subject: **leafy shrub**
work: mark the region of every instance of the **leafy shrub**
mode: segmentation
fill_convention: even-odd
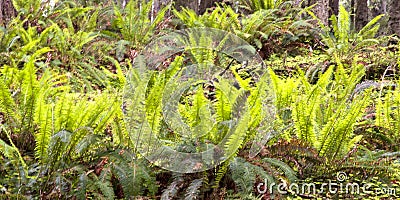
[[[268,58],[271,54],[276,53],[288,52],[291,54],[299,53],[298,46],[308,49],[313,37],[316,33],[313,25],[309,19],[303,18],[303,13],[310,8],[301,9],[288,2],[270,9],[262,9],[250,15],[242,16],[236,13],[230,6],[224,5],[218,5],[215,9],[200,16],[196,15],[195,11],[185,8],[181,11],[173,10],[174,14],[185,26],[190,28],[197,27],[209,27],[221,29],[232,32],[245,40],[260,50],[260,55],[264,58]]]
[[[355,65],[350,74],[347,74],[340,63],[337,67],[334,81],[332,81],[333,67],[330,67],[320,78],[314,86],[310,85],[306,80],[302,81],[303,85],[297,94],[298,97],[293,106],[293,117],[298,137],[303,140],[308,142],[314,146],[318,151],[320,156],[324,156],[330,161],[343,156],[348,153],[353,146],[361,139],[359,136],[354,137],[353,132],[354,125],[361,116],[369,102],[367,95],[362,95],[356,98],[351,99],[352,92],[356,85],[364,75],[364,67]]]
[[[382,42],[385,37],[380,38],[376,38],[376,35],[379,30],[379,26],[378,22],[384,16],[382,15],[377,16],[373,19],[367,24],[359,31],[355,33],[351,28],[350,25],[351,18],[349,12],[343,7],[345,6],[340,6],[338,16],[332,15],[330,19],[332,23],[332,30],[319,21],[319,25],[321,26],[322,30],[321,36],[322,40],[327,47],[327,54],[333,58],[334,60],[339,59],[347,63],[351,63],[354,54],[374,50],[373,47]],[[313,13],[310,12],[308,13],[318,20]]]
[[[144,2],[130,0],[128,4],[96,1],[60,1],[53,5],[35,0],[26,1],[12,0],[19,15],[0,30],[0,199],[61,199],[183,198],[192,199],[240,198],[245,199],[270,198],[286,198],[286,195],[258,194],[255,187],[266,178],[269,183],[305,181],[319,182],[334,179],[337,172],[342,171],[359,183],[373,183],[373,188],[385,186],[395,187],[399,179],[399,95],[395,61],[398,57],[391,47],[381,47],[386,38],[375,37],[381,16],[376,17],[357,33],[350,29],[350,15],[342,6],[338,16],[331,16],[332,29],[322,25],[318,27],[305,13],[315,18],[310,7],[300,8],[291,1],[241,0],[234,8],[221,3],[200,16],[190,9],[172,10],[179,29],[183,28],[210,27],[229,31],[251,43],[268,62],[269,69],[233,61],[230,57],[217,52],[199,48],[187,48],[185,53],[172,56],[155,69],[147,69],[151,75],[146,82],[138,76],[138,69],[131,65],[138,52],[156,36],[170,30],[170,19],[166,17],[170,4],[154,15],[152,10],[154,1]],[[201,173],[179,174],[163,170],[148,162],[137,150],[141,140],[155,135],[169,147],[184,152],[200,152],[222,141],[220,148],[226,161],[218,166]],[[169,128],[175,124],[162,116],[167,102],[160,97],[178,87],[178,76],[194,63],[204,70],[210,65],[219,66],[224,71],[208,81],[194,83],[186,88],[175,107],[188,130],[207,133],[199,137],[181,136]],[[125,75],[127,70],[132,70],[131,86],[135,91],[132,104],[122,101],[120,94],[127,82]],[[200,35],[190,33],[186,45],[204,47],[213,42],[207,33]],[[138,108],[144,108],[146,120],[151,122],[150,132],[140,132],[139,127],[144,127],[137,120],[144,113],[138,113]],[[356,195],[344,196],[319,193],[315,198],[360,198]],[[261,78],[254,75],[257,69],[267,74]],[[182,167],[197,167],[196,163],[178,164]],[[234,131],[227,131],[234,122],[239,128]],[[128,113],[133,114],[132,121],[124,121]],[[144,95],[144,101],[135,101],[140,95]],[[241,112],[241,118],[237,119],[234,111]],[[137,127],[130,130],[128,125],[136,123]],[[140,91],[145,83],[149,83],[145,91]],[[325,49],[328,57],[318,52]],[[318,44],[321,37],[325,47]],[[301,196],[290,193],[289,198]],[[376,193],[377,199],[386,197]]]
[[[127,4],[125,8],[121,11],[119,7],[114,6],[114,12],[115,18],[113,21],[113,26],[119,30],[123,40],[130,42],[130,45],[135,48],[138,49],[147,44],[147,43],[155,33],[158,25],[163,21],[164,17],[170,6],[167,6],[161,9],[153,19],[150,18],[152,10],[153,0],[146,3],[143,3],[139,1],[132,0]]]
[[[217,5],[217,7],[211,11],[205,13],[201,15],[197,15],[195,11],[187,8],[182,8],[182,12],[175,9],[173,11],[174,14],[178,19],[182,23],[188,28],[201,27],[207,27],[220,29],[228,31],[233,31],[241,28],[239,17],[239,14],[235,13],[235,12],[230,6],[224,5]]]
[[[250,12],[255,12],[255,11],[272,9],[279,8],[280,5],[286,1],[284,0],[240,0],[239,3],[240,6],[239,7]]]

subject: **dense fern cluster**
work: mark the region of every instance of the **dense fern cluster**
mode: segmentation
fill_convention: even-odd
[[[0,199],[130,199],[134,198],[155,199],[227,199],[336,198],[360,198],[367,195],[379,198],[399,198],[385,194],[351,194],[344,196],[329,194],[297,194],[289,188],[277,188],[281,182],[285,185],[335,180],[338,172],[346,172],[349,182],[370,183],[376,188],[383,187],[394,188],[399,194],[400,154],[400,104],[399,77],[396,70],[400,62],[399,53],[384,45],[389,37],[376,37],[382,15],[375,18],[357,33],[352,30],[350,24],[351,14],[341,5],[338,16],[331,16],[331,27],[322,24],[312,12],[312,7],[301,7],[292,1],[242,0],[229,4],[221,3],[201,14],[187,8],[177,9],[171,4],[165,5],[155,14],[155,2],[130,0],[127,4],[95,1],[58,1],[53,4],[36,0],[12,0],[18,15],[0,29],[0,157]],[[174,54],[145,61],[144,55],[153,56],[161,52]],[[166,42],[152,49],[157,38]],[[223,29],[225,34],[214,35]]]
[[[197,16],[193,10],[185,9],[181,12],[174,10],[174,14],[179,20],[179,24],[183,24],[186,28],[201,27],[205,27],[216,28],[232,32],[236,34],[251,44],[260,49],[260,54],[264,59],[275,53],[283,53],[298,54],[303,51],[298,49],[306,49],[310,48],[308,42],[312,41],[313,37],[317,36],[317,32],[314,30],[314,26],[310,18],[303,18],[303,13],[311,8],[302,9],[293,5],[294,3],[290,1],[284,3],[281,1],[268,1],[262,0],[258,3],[254,4],[256,12],[249,15],[243,15],[234,11],[231,7],[223,5],[219,5],[209,13],[204,13],[203,15]]]

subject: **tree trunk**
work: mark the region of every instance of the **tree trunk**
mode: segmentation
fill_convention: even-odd
[[[15,17],[17,13],[13,5],[11,0],[0,0],[0,26],[5,26],[11,19]]]
[[[368,22],[368,15],[369,11],[368,6],[368,0],[357,0],[356,3],[355,23],[355,27],[356,31],[358,31],[362,29]]]
[[[322,23],[328,26],[329,24],[329,9],[330,1],[328,0],[310,0],[309,3],[309,5],[312,5],[316,3],[318,4],[314,7],[313,11],[317,17],[321,20]]]
[[[383,14],[387,14],[387,0],[378,0],[380,1],[369,2],[372,4],[368,6],[373,8],[370,10],[370,14],[369,21],[376,17],[377,16]]]
[[[389,20],[388,24],[390,33],[393,34],[398,34],[396,35],[400,36],[400,1],[398,0],[391,0],[388,11],[389,15]]]
[[[210,8],[216,5],[215,3],[220,2],[222,1],[220,0],[200,0],[199,7],[199,13],[201,14],[205,12],[207,8]]]
[[[339,10],[339,0],[330,0],[329,5],[330,9],[329,12],[329,16],[334,15],[336,15],[337,17]]]
[[[152,9],[151,20],[153,21],[159,10],[167,5],[172,1],[170,0],[153,0],[152,5]],[[167,17],[171,15],[170,14],[168,11],[166,14]]]
[[[351,24],[350,27],[352,31],[355,27],[355,0],[350,0],[350,20]]]
[[[182,7],[188,8],[194,10],[197,14],[199,10],[199,8],[197,0],[175,0],[175,8],[178,8],[176,9],[181,10],[181,6]]]
[[[206,10],[208,8],[214,7],[216,2],[222,2],[222,0],[175,0],[175,6],[179,11],[181,7],[184,7],[189,8],[193,10],[198,14],[203,14]]]
[[[382,14],[387,14],[387,8],[388,4],[387,1],[389,0],[381,0],[381,5],[382,7],[381,11],[382,9]]]

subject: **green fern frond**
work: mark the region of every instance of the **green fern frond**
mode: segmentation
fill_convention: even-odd
[[[346,10],[344,6],[340,6],[339,9],[338,22],[336,32],[337,30],[337,37],[340,43],[344,45],[345,48],[349,48],[349,42],[350,24],[350,15],[348,11]]]
[[[51,136],[48,143],[48,148],[46,149],[47,157],[43,158],[40,159],[42,165],[45,166],[49,173],[50,174],[57,171],[60,168],[64,168],[63,164],[67,164],[68,157],[66,154],[66,147],[67,145],[70,141],[71,137],[71,133],[67,131],[61,131]],[[62,160],[65,162],[60,162],[60,160]]]
[[[268,185],[271,185],[276,183],[274,177],[269,174],[262,168],[258,166],[252,164],[243,159],[244,158],[237,157],[231,162],[229,168],[232,175],[232,178],[235,183],[235,184],[239,189],[241,193],[248,194],[252,194],[254,185],[258,179],[259,178],[260,178],[268,183]]]
[[[117,108],[115,118],[112,123],[111,126],[112,131],[113,129],[113,142],[117,145],[125,146],[129,146],[131,144],[131,140],[129,139],[128,140],[126,139],[131,137],[130,136],[127,129],[124,119],[124,115],[122,108],[118,109]],[[121,102],[121,107],[123,107],[123,105]]]
[[[144,163],[139,160],[135,159],[136,156],[128,149],[117,149],[109,155],[109,159],[112,163],[111,166],[112,172],[115,177],[121,185],[122,187],[125,198],[130,198],[146,194],[147,193],[153,195],[157,192],[157,187],[155,177],[150,168]]]
[[[160,76],[162,75],[155,74],[153,77],[153,81],[152,86],[149,91],[148,97],[146,99],[146,104],[147,118],[150,123],[152,130],[158,130],[160,127],[160,121],[162,117],[162,105],[163,93],[165,86],[165,80]]]
[[[161,196],[161,199],[171,199],[177,197],[177,194],[179,190],[180,190],[183,184],[183,178],[179,176],[176,176],[173,181],[163,192]]]
[[[225,152],[225,157],[229,157],[236,153],[238,149],[240,149],[243,144],[244,141],[247,133],[250,120],[250,114],[248,110],[246,110],[242,115],[237,124],[234,130],[230,130],[232,131],[231,135],[229,135],[227,140],[224,146]]]
[[[215,93],[216,101],[213,105],[215,106],[216,116],[217,121],[221,122],[229,120],[231,118],[232,106],[233,103],[236,99],[239,93],[237,89],[232,86],[228,81],[220,77],[220,81],[216,83],[214,83],[216,88]]]
[[[398,143],[400,135],[400,125],[399,121],[400,117],[400,94],[399,89],[396,88],[394,91],[388,91],[386,94],[382,95],[376,100],[375,105],[376,112],[374,124],[378,127],[384,128],[383,132],[385,136],[389,137],[394,143]],[[378,134],[380,133],[375,133]]]
[[[192,181],[187,189],[186,188],[185,195],[185,200],[192,200],[197,199],[200,193],[200,189],[203,184],[203,180],[202,178],[200,179],[196,179]]]
[[[299,99],[298,102],[294,103],[293,107],[293,111],[292,115],[296,130],[297,130],[297,134],[298,138],[308,142],[311,144],[315,143],[316,137],[316,132],[315,134],[316,126],[316,113],[317,107],[321,101],[316,99],[312,99],[311,103],[309,103],[309,100],[302,97],[302,99]]]
[[[370,21],[357,33],[360,38],[371,38],[375,37],[376,34],[379,29],[380,25],[377,23],[381,20],[380,19],[385,15],[383,14],[375,17]]]
[[[269,111],[276,110],[271,107],[275,98],[272,87],[269,86],[270,82],[270,77],[268,74],[264,74],[260,79],[255,85],[255,87],[251,87],[250,94],[247,100],[249,107],[250,111],[251,121],[249,124],[250,129],[258,128],[264,119],[267,118],[271,119],[275,117],[276,116],[270,116],[268,115],[273,114]]]
[[[51,105],[47,105],[44,103],[44,99],[38,99],[38,105],[36,106],[35,117],[35,122],[40,125],[39,126],[40,128],[39,132],[35,134],[36,145],[35,152],[37,158],[41,158],[40,159],[43,163],[47,157],[48,156],[47,151],[51,136],[53,135],[53,126],[52,121],[53,123],[52,107]]]
[[[265,10],[269,10],[278,8],[282,3],[282,1],[278,0],[277,1],[271,0],[240,0],[241,7],[243,7],[248,10],[254,12],[254,11]]]
[[[233,157],[228,158],[225,162],[218,166],[218,170],[216,172],[215,181],[213,185],[212,184],[212,188],[219,188],[219,185],[221,181],[228,171],[229,169],[230,162],[232,161]]]
[[[365,75],[365,69],[363,65],[357,64],[358,58],[359,57],[355,56],[352,65],[353,67],[349,70],[351,70],[350,73],[345,69],[342,62],[338,61],[338,65],[336,69],[335,76],[336,81],[337,79],[337,87],[343,87],[340,85],[345,85],[346,87],[345,86],[340,94],[339,92],[339,100],[341,100],[344,98],[348,98],[348,97],[354,90],[356,86],[361,80]]]
[[[103,169],[100,175],[97,180],[95,178],[95,184],[98,189],[104,197],[106,199],[115,199],[115,194],[112,186],[111,179],[111,175],[112,177],[111,170],[108,168],[104,168],[106,169]]]
[[[13,98],[12,99],[12,95],[8,87],[3,80],[0,80],[0,111],[4,113],[5,113],[5,117],[15,118],[17,113],[15,113],[16,107],[16,105]]]
[[[193,105],[192,106],[190,110],[189,119],[192,130],[193,136],[200,135],[205,134],[203,133],[208,133],[212,127],[213,127],[214,123],[212,119],[211,107],[213,106],[209,103],[208,99],[206,99],[204,95],[204,91],[202,87],[198,87],[198,88],[194,97]]]
[[[317,126],[317,115],[320,111],[320,105],[323,101],[324,97],[327,92],[328,88],[327,88],[332,79],[333,67],[330,67],[320,78],[315,86],[311,86],[306,79],[303,73],[300,73],[301,75],[304,90],[306,94],[305,96],[301,95],[303,93],[298,91],[298,102],[295,102],[293,106],[293,114],[292,112],[293,119],[297,133],[298,138],[313,144],[317,141],[317,137],[316,132],[320,127]]]
[[[231,111],[231,105],[228,99],[222,90],[217,89],[215,93],[216,93],[216,98],[217,100],[215,104],[214,104],[216,108],[217,120],[220,121],[225,121],[230,119]]]
[[[288,178],[291,183],[294,183],[297,179],[297,174],[290,166],[283,162],[274,158],[263,158],[262,160],[270,164],[279,169],[284,173],[286,178]]]
[[[351,103],[350,107],[346,106],[344,100],[343,102],[336,112],[328,122],[328,123],[322,130],[320,138],[320,144],[318,148],[320,155],[324,155],[328,157],[328,159],[333,159],[337,156],[343,155],[347,153],[354,145],[357,142],[361,139],[361,136],[353,137],[353,129],[356,122],[361,116],[364,110],[369,103],[368,98],[364,97],[359,100]]]
[[[54,107],[54,115],[57,116],[54,121],[54,128],[57,130],[64,130],[73,131],[73,127],[71,119],[72,119],[75,113],[74,112],[73,108],[75,103],[72,96],[67,93],[64,93],[58,96],[59,100],[58,102]]]
[[[9,130],[7,130],[2,124],[1,127],[1,132],[5,133],[11,145],[7,144],[6,142],[1,139],[0,140],[0,153],[2,154],[8,159],[12,162],[17,169],[21,167],[22,167],[24,174],[21,174],[24,178],[29,177],[28,171],[28,167],[25,161],[21,155],[20,150],[16,147],[11,138]]]
[[[276,108],[279,113],[282,113],[285,109],[290,107],[294,101],[295,97],[295,91],[297,88],[300,82],[298,79],[290,78],[285,79],[281,79],[275,74],[271,68],[268,68],[268,70],[272,86],[273,86],[273,91],[275,99],[275,104]]]
[[[154,33],[156,28],[163,20],[165,15],[170,8],[170,4],[160,9],[154,19],[149,19],[149,16],[151,16],[153,1],[148,2],[139,4],[139,1],[133,0],[129,1],[124,10],[121,11],[119,7],[114,6],[114,14],[116,18],[113,23],[121,32],[123,39],[131,42],[134,47],[138,48],[142,45],[147,43]]]
[[[222,5],[218,4],[211,12],[207,12],[201,15],[197,15],[195,11],[187,8],[182,8],[181,12],[176,9],[172,10],[174,14],[180,21],[182,23],[188,28],[203,27],[215,28],[230,31],[239,29],[241,27],[240,23],[239,16],[230,6]]]

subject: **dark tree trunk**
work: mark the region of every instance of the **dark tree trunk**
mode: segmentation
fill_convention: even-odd
[[[382,14],[387,14],[388,0],[381,0],[381,4],[382,8],[381,11],[382,9]]]
[[[351,29],[354,29],[355,27],[355,0],[350,0],[350,15]]]
[[[207,8],[210,8],[216,5],[215,3],[220,2],[222,1],[220,0],[201,0],[199,6],[199,12],[200,14],[205,12]]]
[[[314,7],[313,11],[318,18],[320,19],[323,24],[328,25],[329,23],[328,18],[329,20],[329,9],[330,1],[328,0],[310,0],[309,3],[309,5],[318,4]]]
[[[152,14],[151,19],[153,20],[157,14],[159,10],[167,5],[172,1],[170,0],[153,0],[152,9]],[[169,16],[170,14],[171,13],[166,13],[166,16]]]
[[[398,34],[396,35],[400,36],[400,1],[398,0],[391,0],[388,11],[389,15],[389,20],[388,24],[390,33],[393,34]]]
[[[13,18],[17,15],[17,13],[13,5],[11,0],[0,0],[0,26],[4,26]]]
[[[357,0],[356,5],[355,22],[355,27],[356,31],[358,31],[362,29],[368,22],[368,15],[369,11],[368,6],[368,0]]]
[[[336,15],[337,17],[339,10],[339,0],[330,0],[329,5],[330,9],[329,12],[329,16],[334,15]]]
[[[372,7],[370,11],[369,21],[370,20],[371,20],[377,16],[383,14],[387,14],[387,0],[378,0],[380,1],[370,2],[373,4],[369,6]]]
[[[205,12],[207,8],[213,7],[214,6],[216,2],[222,2],[222,0],[175,0],[175,6],[179,11],[181,7],[191,8],[190,9],[194,10],[197,14],[201,14]]]
[[[182,7],[188,8],[194,10],[197,14],[199,10],[199,9],[197,0],[193,1],[189,0],[175,0],[175,7],[179,10],[181,10],[181,6]]]

